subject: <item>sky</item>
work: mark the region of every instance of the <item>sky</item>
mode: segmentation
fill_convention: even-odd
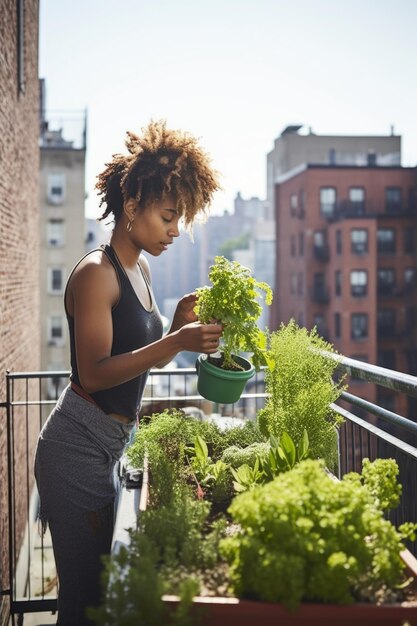
[[[266,156],[283,129],[289,124],[302,124],[318,135],[387,135],[393,131],[402,136],[402,166],[417,166],[417,1],[411,0],[223,0],[40,0],[39,76],[46,80],[46,107],[48,112],[87,110],[86,213],[88,217],[99,217],[98,199],[94,187],[96,176],[115,153],[125,152],[124,143],[127,129],[138,133],[152,119],[166,119],[168,127],[183,129],[197,136],[211,156],[214,167],[220,172],[223,191],[217,193],[213,202],[213,213],[233,210],[233,200],[239,190],[244,198],[266,197]]]

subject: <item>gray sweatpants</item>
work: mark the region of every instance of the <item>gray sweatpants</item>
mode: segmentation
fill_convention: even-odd
[[[95,405],[85,400],[67,386],[44,426],[39,437],[35,460],[35,472],[40,498],[40,518],[44,527],[48,523],[50,528],[59,582],[58,611],[58,626],[83,626],[90,623],[85,616],[85,607],[96,606],[100,600],[100,574],[102,567],[102,556],[110,552],[112,538],[116,489],[114,482],[114,467],[123,452],[133,425],[124,425],[114,420]]]

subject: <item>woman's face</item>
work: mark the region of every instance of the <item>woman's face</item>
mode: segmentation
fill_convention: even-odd
[[[170,195],[166,195],[163,200],[154,202],[150,204],[144,209],[136,213],[132,226],[131,234],[140,248],[153,256],[158,256],[168,248],[173,242],[174,238],[180,236],[179,223],[180,217],[177,210],[174,197]]]

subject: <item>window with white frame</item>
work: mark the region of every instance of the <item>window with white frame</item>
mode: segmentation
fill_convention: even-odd
[[[352,270],[350,273],[351,295],[355,297],[365,296],[367,293],[367,287],[368,279],[366,270]]]
[[[332,187],[322,187],[320,190],[320,210],[321,214],[325,217],[329,217],[333,216],[335,210],[336,204],[336,189]]]
[[[365,189],[361,187],[351,187],[349,190],[349,200],[350,206],[353,210],[355,214],[363,214],[365,207]]]
[[[48,174],[47,185],[47,197],[48,203],[55,205],[60,205],[64,202],[65,196],[65,174],[57,172],[52,172]]]
[[[354,254],[364,254],[368,252],[368,229],[351,229],[351,252]]]
[[[48,318],[47,331],[48,335],[47,337],[49,345],[64,346],[64,320],[62,315],[57,314],[55,315],[50,315]]]
[[[50,219],[47,224],[47,241],[49,246],[58,247],[64,245],[65,241],[64,232],[64,220],[60,219]]]
[[[297,212],[298,206],[298,196],[296,193],[292,193],[290,197],[290,203],[291,215],[295,216]]]
[[[48,293],[55,294],[59,295],[63,293],[64,283],[64,269],[61,267],[49,267],[48,270]]]

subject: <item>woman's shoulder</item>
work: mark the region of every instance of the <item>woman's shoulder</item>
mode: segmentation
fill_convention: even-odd
[[[88,299],[93,298],[107,299],[112,304],[118,300],[119,296],[119,284],[115,269],[103,249],[97,249],[85,256],[76,264],[68,280],[66,298],[68,305],[75,295]]]

